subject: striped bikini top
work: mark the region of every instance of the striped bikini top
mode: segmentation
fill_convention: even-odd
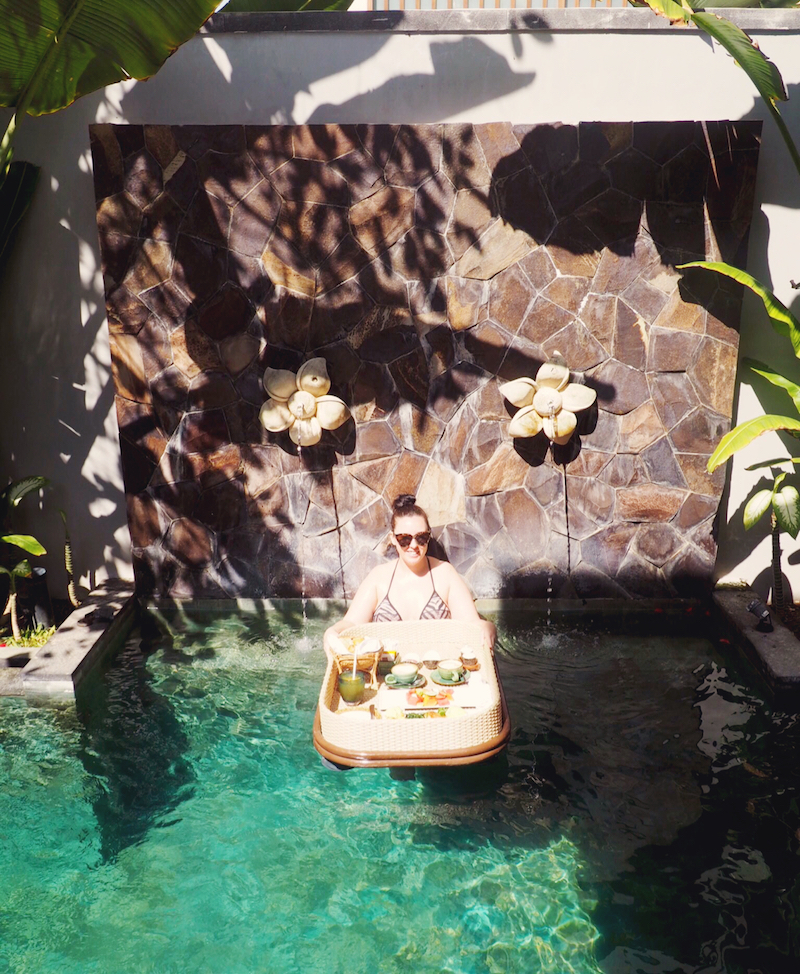
[[[431,578],[433,591],[428,601],[420,613],[419,619],[451,619],[450,609],[435,589],[429,558],[426,557],[429,573]],[[377,606],[372,617],[372,622],[387,622],[404,621],[398,611],[389,598],[389,594],[396,573],[398,561],[394,569],[386,595]]]

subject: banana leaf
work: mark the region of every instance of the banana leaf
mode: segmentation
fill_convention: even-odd
[[[676,266],[680,269],[696,267],[708,269],[728,277],[746,286],[761,299],[777,333],[790,339],[796,357],[800,358],[800,322],[772,292],[748,273],[723,262],[695,261]]]
[[[10,167],[6,179],[0,183],[0,273],[1,275],[16,231],[31,202],[39,174],[39,167],[27,162],[13,162]]]
[[[791,433],[796,436],[800,433],[800,419],[777,415],[764,415],[741,423],[723,437],[708,461],[707,468],[710,473],[726,461],[734,454],[749,444],[760,435],[770,431],[783,430]]]
[[[42,555],[46,554],[46,549],[34,537],[26,535],[6,534],[0,536],[0,542],[4,542],[18,547],[32,555]]]
[[[145,79],[156,73],[166,60],[181,44],[190,39],[219,4],[219,0],[79,0],[0,0],[0,105],[16,108],[0,146],[0,176],[7,171],[14,132],[21,116],[50,113],[66,107],[79,97],[124,79]]]
[[[767,379],[770,383],[785,390],[790,396],[800,414],[800,387],[783,376],[766,366],[753,360],[746,359],[745,363],[756,373]]]

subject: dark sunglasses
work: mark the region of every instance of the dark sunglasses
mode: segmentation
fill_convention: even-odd
[[[413,539],[421,547],[428,545],[431,537],[431,531],[426,531],[415,535],[409,534],[395,534],[394,536],[401,548],[405,549],[409,547]]]

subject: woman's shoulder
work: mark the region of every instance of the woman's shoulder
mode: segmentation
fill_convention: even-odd
[[[430,556],[429,557],[430,570],[438,576],[444,578],[460,577],[460,575],[450,562]]]

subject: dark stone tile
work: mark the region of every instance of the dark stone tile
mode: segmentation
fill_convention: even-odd
[[[162,174],[161,168],[154,158],[146,149],[142,150],[126,158],[124,164],[125,171],[124,186],[126,192],[141,208],[145,208],[154,202],[163,189]]]
[[[714,557],[701,551],[693,546],[689,545],[664,567],[664,572],[676,594],[681,597],[696,598],[709,597],[713,586]]]
[[[595,367],[609,358],[608,353],[579,320],[572,320],[563,328],[542,344],[542,352],[546,358],[552,357],[557,352],[563,355],[570,366],[574,371],[582,371]]]
[[[617,360],[636,369],[643,370],[647,359],[649,326],[622,300],[617,301],[614,348],[614,353]]]
[[[157,376],[150,380],[149,386],[155,404],[161,403],[169,406],[173,406],[181,409],[185,407],[188,396],[189,378],[174,366],[170,366]]]
[[[349,231],[348,212],[345,208],[312,203],[285,202],[281,208],[277,223],[278,230],[309,263],[316,266],[322,263],[340,244]]]
[[[525,376],[533,378],[546,357],[540,345],[529,342],[523,338],[517,337],[513,341],[507,352],[497,373],[498,378],[507,381]]]
[[[194,197],[181,224],[182,233],[221,247],[227,247],[231,215],[230,207],[224,202],[203,192],[198,192]]]
[[[464,399],[476,391],[486,381],[486,373],[477,366],[464,362],[456,365],[451,369],[437,377],[431,383],[429,397],[429,404],[434,413],[445,422],[448,422]]]
[[[699,453],[710,455],[714,450],[722,437],[728,430],[730,423],[727,418],[717,415],[703,408],[699,408],[692,411],[679,422],[671,431],[671,438],[678,452],[687,453]]]
[[[253,309],[244,294],[237,288],[226,285],[218,295],[204,307],[197,319],[197,323],[204,333],[214,340],[218,341],[236,334],[245,332],[253,316]]]
[[[440,171],[421,184],[417,190],[415,208],[415,226],[419,229],[433,230],[442,236],[446,232],[454,204],[456,191],[452,183],[445,174]]]
[[[200,568],[211,564],[213,558],[214,548],[213,537],[204,526],[189,518],[180,518],[171,524],[164,541],[164,547],[183,564],[193,568]]]
[[[467,187],[459,189],[455,197],[451,221],[446,235],[451,251],[457,260],[477,242],[494,218],[491,199],[488,192],[482,188]]]
[[[637,279],[628,287],[624,291],[621,296],[630,307],[645,319],[649,324],[654,321],[663,308],[667,301],[667,296],[661,291],[641,279]]]
[[[647,224],[650,234],[662,252],[673,250],[681,251],[702,256],[705,250],[704,211],[702,203],[649,202],[647,208]]]
[[[157,316],[170,329],[175,328],[183,322],[191,305],[191,301],[173,281],[167,281],[162,284],[148,290],[142,294],[140,299],[143,305]]]
[[[226,255],[223,249],[181,233],[176,246],[172,281],[180,290],[191,299],[201,303],[208,299],[221,288],[227,277]]]
[[[370,261],[369,255],[349,233],[337,248],[318,269],[317,282],[317,293],[323,293],[356,276]]]
[[[641,457],[650,480],[654,483],[678,487],[687,487],[686,482],[680,467],[675,458],[674,453],[667,438],[662,437],[641,452]]]
[[[491,171],[493,181],[506,177],[523,169],[529,162],[520,148],[519,143],[515,137],[510,123],[504,122],[474,124],[472,128],[481,147],[488,167]]]
[[[419,125],[411,126],[403,125],[398,128],[391,151],[385,165],[386,182],[396,185],[418,186],[439,170],[441,162],[443,129],[441,125]]]
[[[697,146],[689,146],[664,165],[661,172],[659,191],[659,199],[673,203],[702,203],[706,198],[709,181],[708,155]],[[709,185],[714,186],[715,182],[712,177]]]
[[[121,235],[134,238],[138,236],[142,217],[141,208],[126,193],[120,193],[115,195],[106,197],[100,200],[96,207],[96,220],[101,243],[107,235]]]
[[[637,531],[637,526],[629,524],[618,523],[601,529],[588,537],[583,539],[581,543],[581,554],[583,562],[602,572],[607,576],[613,578],[617,575],[626,557],[632,541]]]
[[[319,161],[294,158],[290,160],[271,173],[270,178],[276,189],[285,200],[325,203],[329,205],[346,207],[350,205],[350,197],[349,186],[343,177],[325,164]]]
[[[113,291],[117,285],[123,281],[140,247],[140,242],[135,238],[112,233],[104,233],[101,237],[101,265],[106,293]],[[130,326],[126,323],[120,325],[119,330],[123,330]]]
[[[391,362],[389,369],[396,388],[401,397],[423,409],[426,408],[429,395],[429,375],[426,360],[421,348],[418,347],[408,354]]]
[[[350,189],[350,196],[353,203],[372,195],[384,182],[383,170],[375,164],[371,157],[359,147],[331,161],[330,166],[346,180]]]
[[[608,123],[604,122],[583,122],[578,126],[579,154],[581,161],[599,165],[603,165],[620,154],[631,145],[633,130],[633,123],[629,122]]]
[[[503,220],[517,229],[521,229],[538,243],[545,243],[557,224],[556,212],[560,216],[571,211],[571,207],[560,211],[556,203],[562,199],[558,195],[552,206],[537,176],[526,169],[506,178],[495,180],[493,189],[496,211]],[[567,193],[566,186],[562,192]]]
[[[95,197],[98,201],[121,192],[123,188],[124,172],[123,157],[115,131],[115,127],[107,124],[95,124],[89,126],[91,151],[92,155]]]
[[[692,122],[635,122],[633,134],[633,146],[649,158],[661,165],[667,162],[688,146],[694,143],[702,145],[702,132],[698,123]]]
[[[183,219],[183,211],[168,193],[161,193],[151,205],[144,211],[140,231],[142,236],[151,239],[164,241],[174,244],[177,239],[179,228]]]
[[[267,176],[277,168],[290,160],[293,154],[292,133],[294,127],[287,125],[272,125],[270,126],[245,126],[245,135],[247,151],[253,161],[263,174]]]
[[[464,333],[464,344],[477,366],[489,373],[497,373],[509,347],[512,341],[512,336],[491,321],[484,321]]]
[[[684,540],[671,524],[657,524],[655,525],[641,525],[637,531],[636,542],[636,550],[650,563],[660,568],[683,546]]]
[[[227,480],[203,492],[194,510],[194,518],[214,532],[227,531],[245,523],[246,514],[245,494],[243,484],[237,480]]]
[[[649,398],[648,384],[644,373],[611,359],[593,370],[586,383],[598,391],[598,400],[603,410],[617,414],[625,414]]]
[[[633,597],[644,598],[667,598],[671,592],[662,572],[648,561],[641,559],[631,551],[614,579],[625,588]]]
[[[549,533],[547,517],[535,499],[523,488],[504,490],[498,497],[498,504],[504,521],[505,531],[522,556],[528,561],[540,555]]]
[[[618,242],[632,240],[638,232],[642,209],[641,203],[625,193],[615,189],[609,189],[592,199],[575,211],[575,216],[605,245],[619,250]]]
[[[165,175],[165,191],[183,211],[187,210],[198,190],[199,184],[196,166],[193,160],[185,158],[174,172],[169,171],[168,175]]]
[[[630,148],[609,162],[606,168],[609,174],[612,188],[624,193],[638,201],[645,201],[657,198],[660,190],[661,169],[660,165],[634,148]]]
[[[446,123],[443,127],[442,154],[441,168],[456,188],[480,186],[488,186],[491,179],[491,173],[478,138],[471,123]]]
[[[171,127],[179,146],[193,159],[197,160],[210,150],[227,153],[239,153],[245,149],[245,133],[242,125],[183,125]]]
[[[430,230],[413,228],[396,244],[390,249],[387,255],[392,264],[394,270],[408,281],[417,280],[428,281],[442,276],[453,265],[453,259],[442,235]]]
[[[187,413],[181,422],[178,434],[178,444],[181,450],[186,454],[218,450],[230,441],[229,433],[224,413],[220,408],[206,411]]]
[[[592,232],[574,216],[569,216],[559,222],[547,242],[547,251],[559,272],[564,275],[590,278],[594,276],[601,256],[602,244]],[[547,282],[538,283],[531,274],[535,285],[540,288]]]
[[[554,210],[559,219],[575,213],[580,207],[604,193],[610,186],[608,175],[596,164],[578,159],[567,171],[555,174],[547,181],[547,192]]]
[[[565,171],[578,159],[578,126],[557,124],[538,125],[521,137],[520,144],[525,155],[538,175],[544,177]]]
[[[686,499],[679,513],[674,522],[677,527],[683,530],[696,527],[716,514],[719,504],[718,498],[694,494],[690,494]]]
[[[280,209],[280,198],[268,180],[262,180],[245,198],[235,204],[232,210],[228,240],[230,249],[239,253],[259,258],[264,250],[276,223]]]
[[[461,358],[461,350],[457,348],[455,336],[451,328],[446,325],[442,325],[433,328],[425,333],[422,339],[422,347],[427,361],[429,376],[432,378],[441,374],[448,369],[455,363],[457,353]]]
[[[262,174],[247,154],[243,152],[235,154],[223,153],[212,150],[205,153],[197,162],[197,171],[200,182],[206,192],[220,199],[231,207],[246,197],[263,178]]]
[[[194,378],[191,382],[188,398],[188,408],[192,410],[205,409],[215,409],[237,401],[239,397],[228,376],[219,372],[204,372]]]
[[[155,543],[162,537],[157,505],[147,493],[139,493],[127,495],[127,513],[132,547],[137,548],[143,548]]]
[[[562,275],[550,283],[542,292],[542,296],[546,298],[565,310],[575,313],[579,310],[591,287],[591,279],[583,277],[571,277]]]
[[[134,153],[141,151],[145,146],[144,135],[144,128],[140,125],[131,125],[125,124],[112,126],[123,159]]]
[[[543,343],[575,319],[570,312],[558,307],[543,297],[537,297],[522,323],[519,329],[519,336],[537,344]]]
[[[137,448],[128,438],[120,437],[121,464],[126,494],[137,494],[143,492],[147,487],[156,467],[152,455],[147,451]]]

